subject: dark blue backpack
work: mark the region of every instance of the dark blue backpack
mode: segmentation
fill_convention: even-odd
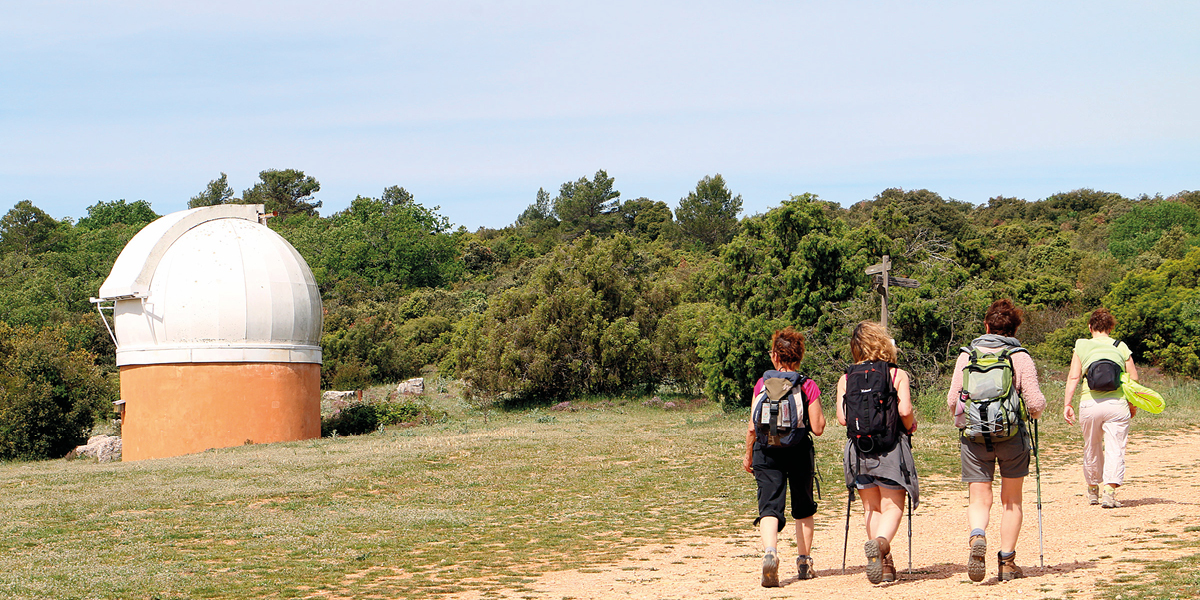
[[[754,400],[752,419],[756,426],[756,439],[761,444],[772,447],[788,447],[795,446],[808,437],[810,426],[808,420],[807,402],[803,390],[803,385],[808,379],[799,373],[768,370],[762,376],[764,384],[763,390]]]

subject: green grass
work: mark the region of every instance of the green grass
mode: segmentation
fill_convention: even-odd
[[[1140,600],[1188,600],[1200,597],[1200,553],[1169,561],[1134,561],[1143,563],[1143,571],[1135,576],[1122,576],[1114,578],[1112,582],[1097,581],[1097,589],[1103,599],[1119,600],[1136,598]]]
[[[433,403],[449,416],[439,423],[360,436],[231,448],[164,460],[109,464],[67,460],[1,464],[0,598],[292,598],[318,595],[429,598],[465,591],[511,590],[532,593],[527,587],[541,572],[566,568],[594,569],[648,543],[677,544],[676,553],[688,552],[682,540],[693,535],[730,537],[747,529],[755,511],[754,478],[741,470],[746,412],[725,413],[713,405],[681,401],[679,411],[643,406],[640,399],[589,400],[576,412],[543,408],[506,412],[439,396]],[[940,486],[956,485],[958,462],[955,431],[943,415],[936,392],[917,399],[923,420],[915,442],[919,470]],[[824,494],[818,529],[837,528],[845,499],[840,457],[844,438],[835,423],[817,443]],[[1138,429],[1150,434],[1178,424],[1195,423],[1200,410],[1193,383],[1167,390],[1168,414],[1138,420]],[[1056,417],[1043,423],[1043,447],[1055,446],[1054,462],[1078,460],[1078,436]]]

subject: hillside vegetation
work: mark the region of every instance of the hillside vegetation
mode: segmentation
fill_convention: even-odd
[[[320,287],[325,305],[323,386],[344,389],[400,380],[433,370],[462,381],[472,400],[533,406],[584,395],[667,393],[707,397],[730,408],[745,404],[750,383],[768,365],[765,349],[771,330],[792,324],[809,339],[804,369],[827,386],[849,360],[846,339],[855,322],[879,317],[879,297],[864,269],[888,254],[895,275],[918,280],[918,288],[891,288],[891,322],[903,363],[921,388],[930,388],[952,364],[958,348],[981,332],[982,311],[994,298],[1012,297],[1028,314],[1019,336],[1038,358],[1063,365],[1092,308],[1107,305],[1119,320],[1114,335],[1128,342],[1137,361],[1186,378],[1200,376],[1200,192],[1134,198],[1082,188],[1035,201],[998,196],[979,206],[942,197],[933,191],[891,189],[846,208],[809,194],[794,195],[761,215],[741,216],[742,201],[718,175],[703,178],[674,204],[646,198],[622,199],[614,178],[603,171],[562,184],[555,195],[539,189],[532,203],[505,228],[458,229],[401,187],[388,187],[377,197],[358,197],[343,211],[320,217],[317,179],[295,170],[269,170],[237,198],[222,174],[191,200],[191,207],[233,202],[260,202],[281,215],[269,223],[304,255]],[[54,218],[25,200],[0,217],[0,458],[57,457],[83,438],[116,397],[113,343],[90,302],[127,240],[158,216],[147,202],[99,201],[79,220]]]

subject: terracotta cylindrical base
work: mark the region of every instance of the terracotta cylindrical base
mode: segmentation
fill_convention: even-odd
[[[121,397],[126,401],[122,433],[122,459],[128,461],[168,457],[243,444],[301,440],[320,437],[320,365],[312,363],[191,363],[124,366],[120,368]]]

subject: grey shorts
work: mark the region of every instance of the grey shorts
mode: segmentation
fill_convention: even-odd
[[[994,481],[995,465],[999,462],[1001,478],[1022,478],[1029,474],[1030,450],[1023,434],[1005,441],[993,444],[993,449],[990,453],[984,444],[960,438],[960,448],[962,481],[967,483],[982,482],[990,482]]]
[[[877,487],[895,490],[905,490],[903,486],[890,479],[868,475],[857,475],[854,482],[856,489],[862,490]]]

